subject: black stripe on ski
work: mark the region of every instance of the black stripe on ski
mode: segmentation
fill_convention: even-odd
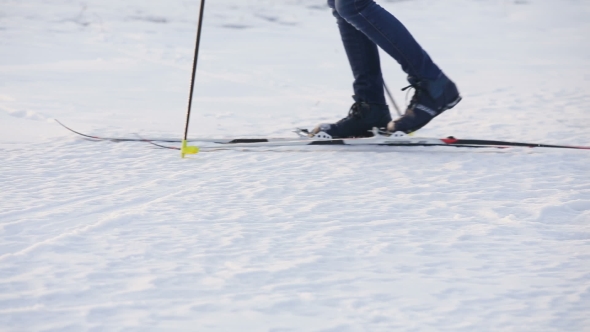
[[[348,145],[350,144],[346,144],[344,140],[340,139],[332,139],[328,140],[316,140],[309,142],[308,146],[309,145]]]
[[[248,143],[266,143],[270,141],[267,139],[234,139],[230,141],[229,141],[223,144],[231,144]]]
[[[449,138],[441,140],[450,145],[466,145],[489,146],[514,147],[528,147],[535,148],[533,147],[550,148],[579,149],[590,149],[590,147],[575,146],[557,145],[545,144],[533,143],[515,142],[503,141],[489,140],[467,139],[456,139],[451,137]]]

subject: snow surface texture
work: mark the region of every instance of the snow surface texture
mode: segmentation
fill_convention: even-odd
[[[100,135],[166,137],[182,135],[199,1],[83,1],[0,0],[0,331],[393,331],[590,331],[590,152],[540,149],[375,148],[345,149],[334,147],[208,151],[183,161],[176,152],[138,143],[88,142],[72,135],[50,119],[57,118],[82,131]],[[380,2],[402,20],[445,72],[457,82],[465,100],[420,131],[421,136],[499,139],[582,145],[590,145],[590,45],[590,2],[569,0],[410,0]],[[323,0],[213,0],[208,2],[190,134],[194,136],[291,136],[290,129],[342,118],[351,104],[351,77],[334,21]],[[405,79],[395,62],[383,56],[386,79],[401,104]]]

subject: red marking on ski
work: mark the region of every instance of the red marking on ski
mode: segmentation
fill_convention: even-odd
[[[449,138],[442,139],[440,140],[447,144],[453,144],[457,142],[459,140],[453,137],[449,137]]]

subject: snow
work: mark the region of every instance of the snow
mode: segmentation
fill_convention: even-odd
[[[88,142],[66,131],[51,119],[58,119],[80,131],[99,135],[181,137],[184,124],[199,1],[1,1],[0,14],[0,331],[196,331],[584,331],[590,330],[590,154],[586,151],[540,149],[376,148],[344,149],[336,147],[218,150],[182,159],[176,151],[157,149],[143,143]],[[447,74],[457,82],[465,100],[420,131],[421,136],[496,139],[590,146],[590,48],[588,44],[590,2],[567,0],[410,0],[380,2],[402,20]],[[190,136],[236,137],[291,136],[290,129],[342,118],[351,103],[351,76],[332,16],[323,1],[219,0],[207,2]],[[404,77],[395,62],[383,56],[386,80],[400,105],[404,101]]]

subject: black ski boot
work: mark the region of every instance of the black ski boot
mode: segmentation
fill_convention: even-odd
[[[407,133],[413,132],[423,127],[435,117],[439,115],[446,110],[452,108],[459,103],[462,99],[455,84],[442,73],[437,80],[418,80],[413,77],[408,77],[409,84],[411,85],[401,90],[404,91],[410,87],[415,89],[415,93],[404,115],[398,119],[389,123],[387,129],[391,133],[399,131]]]
[[[368,137],[373,136],[371,129],[375,127],[380,128],[385,128],[392,119],[387,105],[379,104],[371,104],[360,101],[356,101],[350,108],[348,116],[332,124],[320,124],[310,132],[310,136],[313,137],[322,132],[334,138],[345,138]],[[321,134],[316,137],[326,137]]]

